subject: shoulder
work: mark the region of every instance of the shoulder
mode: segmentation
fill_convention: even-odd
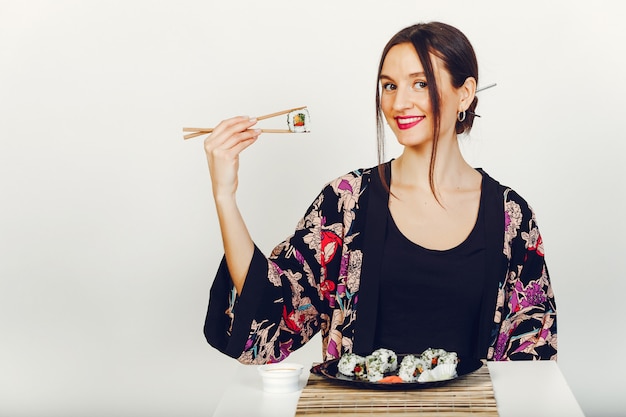
[[[483,171],[480,170],[484,177],[484,190],[489,194],[486,196],[492,203],[492,210],[491,214],[496,215],[497,211],[504,214],[503,218],[504,224],[504,241],[503,252],[510,261],[515,260],[515,264],[523,264],[527,253],[527,249],[534,249],[543,254],[543,248],[536,222],[535,214],[527,200],[512,188],[501,184]]]
[[[484,186],[485,190],[492,198],[496,198],[502,201],[504,205],[505,211],[510,211],[506,209],[516,207],[520,210],[525,212],[532,211],[527,200],[511,187],[507,185],[502,184],[497,180],[491,176],[481,168],[476,168],[484,176]]]
[[[378,175],[377,165],[376,167],[363,168],[359,168],[346,173],[326,183],[324,189],[327,192],[331,192],[337,196],[348,195],[352,195],[356,196],[360,195],[368,188],[373,175]]]

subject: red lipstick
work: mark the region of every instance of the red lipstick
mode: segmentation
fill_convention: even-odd
[[[420,123],[425,117],[423,116],[396,116],[395,118],[398,128],[402,130],[410,129]]]

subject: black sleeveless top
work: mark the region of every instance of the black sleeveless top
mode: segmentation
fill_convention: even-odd
[[[399,353],[419,353],[428,348],[441,348],[458,353],[460,357],[479,358],[480,354],[476,352],[480,314],[481,298],[484,290],[486,271],[486,245],[485,222],[483,210],[485,193],[481,192],[479,209],[476,224],[464,242],[453,248],[446,250],[430,250],[414,243],[404,236],[395,223],[387,208],[387,229],[383,248],[383,261],[379,292],[379,302],[374,343],[375,348],[384,347]]]

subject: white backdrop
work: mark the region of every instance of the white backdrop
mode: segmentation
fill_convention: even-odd
[[[327,0],[305,3],[285,0],[263,1],[70,1],[0,0],[0,416],[209,416],[236,362],[206,345],[202,333],[209,288],[222,254],[201,138],[183,142],[182,126],[209,126],[236,114],[258,115],[306,104],[310,108],[313,132],[307,135],[265,135],[242,155],[239,201],[254,239],[266,252],[291,232],[300,216],[325,182],[352,169],[375,164],[374,90],[378,57],[388,38],[401,28],[418,21],[440,20],[458,26],[474,43],[481,67],[481,84],[499,84],[480,94],[477,123],[470,137],[461,139],[467,159],[525,196],[537,212],[559,309],[560,367],[587,415],[606,416],[626,410],[622,379],[626,369],[623,351],[624,243],[624,142],[626,35],[617,1],[526,1],[504,6],[504,2]],[[321,358],[318,338],[292,357],[306,363]],[[270,119],[263,126],[280,128]],[[398,154],[391,142],[389,156]]]

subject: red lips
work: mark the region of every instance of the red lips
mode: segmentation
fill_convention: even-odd
[[[415,126],[425,119],[425,117],[423,116],[396,116],[395,118],[397,125],[399,129],[404,130],[409,129]]]

